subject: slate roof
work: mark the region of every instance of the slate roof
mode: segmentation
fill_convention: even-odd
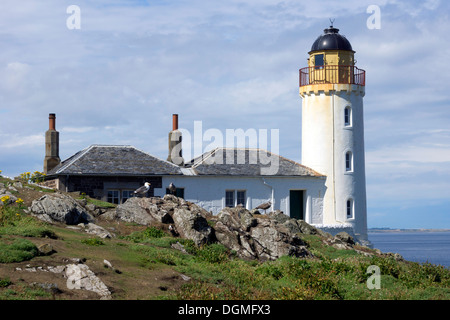
[[[236,176],[297,176],[322,177],[324,176],[311,169],[298,163],[262,149],[234,148],[225,148],[221,147],[207,152],[192,160],[187,165],[191,171],[191,175],[213,175]],[[275,170],[268,170],[271,164]]]
[[[62,162],[57,166],[48,172],[46,176],[61,175],[120,175],[125,176],[174,175],[182,175],[180,167],[167,161],[162,160],[144,152],[139,150],[132,146],[118,145],[92,145],[87,148],[78,152]]]

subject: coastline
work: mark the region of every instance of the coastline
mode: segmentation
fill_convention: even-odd
[[[426,228],[420,229],[405,229],[397,228],[399,229],[387,228],[368,228],[368,233],[391,233],[410,232],[450,232],[450,229],[424,229]]]

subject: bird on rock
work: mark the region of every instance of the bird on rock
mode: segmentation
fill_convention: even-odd
[[[256,207],[256,209],[263,209],[266,214],[266,210],[270,208],[272,204],[271,203],[270,201],[266,203],[264,203]]]
[[[134,191],[134,195],[137,196],[142,196],[146,194],[149,191],[151,183],[145,182],[144,185]]]
[[[174,195],[175,195],[176,191],[176,186],[172,183],[171,182],[168,188],[171,194]]]

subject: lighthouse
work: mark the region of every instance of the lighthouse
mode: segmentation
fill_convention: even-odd
[[[300,86],[299,90],[302,101],[302,164],[309,167],[326,176],[325,189],[323,204],[323,226],[351,226],[357,239],[362,243],[367,244],[367,216],[365,170],[363,107],[363,98],[365,94],[365,71],[356,67],[355,52],[346,37],[340,34],[338,29],[330,26],[315,40],[309,52],[307,67],[300,69]]]

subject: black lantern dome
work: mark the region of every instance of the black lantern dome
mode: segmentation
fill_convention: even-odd
[[[339,29],[330,26],[330,27],[324,30],[324,34],[320,35],[315,41],[312,46],[310,52],[316,51],[329,50],[345,50],[354,52],[350,43],[343,35],[339,34]]]

